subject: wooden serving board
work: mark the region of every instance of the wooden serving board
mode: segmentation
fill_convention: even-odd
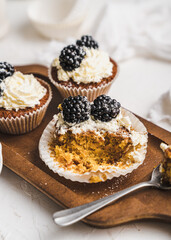
[[[49,106],[48,110],[44,119],[40,126],[31,132],[20,136],[15,136],[4,134],[0,134],[0,141],[2,142],[3,148],[4,165],[33,185],[58,204],[66,208],[76,207],[76,206],[93,201],[111,194],[135,184],[144,181],[149,180],[153,169],[155,167],[163,160],[163,154],[159,146],[162,140],[163,141],[171,145],[171,133],[153,124],[142,118],[139,118],[147,128],[149,133],[148,150],[144,163],[137,169],[125,177],[114,178],[103,183],[89,184],[74,182],[65,179],[52,172],[39,157],[38,148],[38,143],[42,132],[52,117],[57,111],[57,106],[63,100],[55,87],[51,84],[53,92],[53,99]],[[109,227],[135,220],[142,219],[148,219],[150,218],[171,221],[171,191],[163,191],[151,188],[138,191],[127,196],[104,208],[86,218],[83,221],[91,225],[102,228]],[[39,65],[19,66],[17,69],[24,73],[32,73],[50,83],[47,77],[47,68]]]

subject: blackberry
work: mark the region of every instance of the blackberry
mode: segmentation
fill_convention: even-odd
[[[2,96],[4,91],[2,90],[4,89],[0,88],[0,98]]]
[[[114,99],[109,98],[111,97],[104,95],[102,95],[96,98],[91,106],[91,115],[93,115],[95,119],[95,120],[99,120],[103,122],[107,122],[111,120],[117,116],[119,114],[121,105],[119,105],[121,104]]]
[[[6,62],[0,62],[0,82],[1,82],[6,78],[13,75],[14,71],[14,67],[10,64]]]
[[[66,122],[73,123],[79,123],[88,120],[90,116],[90,109],[91,109],[89,101],[88,102],[87,97],[78,95],[73,97],[71,96],[63,101],[62,106],[63,113],[64,119]]]
[[[59,58],[60,64],[63,69],[63,70],[67,71],[71,71],[79,67],[82,61],[86,54],[84,50],[78,46],[74,45],[68,45],[67,47],[63,48],[63,49],[60,54]]]
[[[91,37],[93,36],[83,35],[81,38],[81,40],[77,40],[76,43],[78,46],[84,46],[88,48],[92,48],[97,49],[99,48],[98,43]]]

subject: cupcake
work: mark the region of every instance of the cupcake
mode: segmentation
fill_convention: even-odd
[[[74,181],[90,183],[95,183],[103,181],[124,175],[131,172],[144,162],[147,149],[147,131],[143,124],[130,112],[120,107],[120,105],[115,99],[111,99],[109,96],[101,95],[95,99],[93,103],[90,103],[85,96],[80,96],[70,97],[63,102],[59,107],[60,111],[46,127],[41,137],[39,144],[39,149],[40,157],[51,170],[66,178]]]
[[[160,146],[164,153],[164,160],[162,164],[161,165],[160,170],[162,174],[162,182],[167,184],[171,184],[171,145],[168,145],[164,143],[161,143]]]
[[[52,93],[49,84],[42,80],[33,76],[32,74],[27,75],[15,70],[10,64],[5,62],[1,62],[0,65],[0,132],[12,134],[21,134],[32,131],[35,128],[40,124],[44,116],[52,97]]]
[[[79,95],[86,96],[89,101],[93,101],[99,95],[107,93],[115,78],[118,71],[118,68],[116,62],[108,56],[106,52],[100,50],[97,42],[90,36],[82,36],[81,39],[76,41],[76,45],[71,45],[67,46],[63,49],[58,57],[54,59],[49,69],[49,77],[52,82],[57,88],[63,97],[75,96]]]

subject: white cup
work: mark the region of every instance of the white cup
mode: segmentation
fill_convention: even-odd
[[[7,17],[7,11],[6,0],[0,0],[0,38],[4,36],[8,31],[9,27],[9,23]]]
[[[31,22],[38,32],[42,34],[43,36],[60,40],[64,40],[68,37],[76,37],[80,36],[83,31],[82,25],[85,20],[88,13],[88,8],[87,6],[90,0],[39,0],[32,2],[28,9],[28,16]]]

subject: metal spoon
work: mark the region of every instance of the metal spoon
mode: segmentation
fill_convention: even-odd
[[[171,185],[165,185],[161,183],[161,174],[159,170],[160,166],[159,164],[152,172],[152,176],[150,181],[140,183],[123,190],[118,192],[114,194],[95,201],[76,207],[64,210],[59,211],[53,214],[53,218],[55,223],[60,226],[67,226],[77,222],[82,219],[100,209],[107,205],[132,192],[138,189],[148,187],[155,187],[159,189],[167,190],[171,189]]]

